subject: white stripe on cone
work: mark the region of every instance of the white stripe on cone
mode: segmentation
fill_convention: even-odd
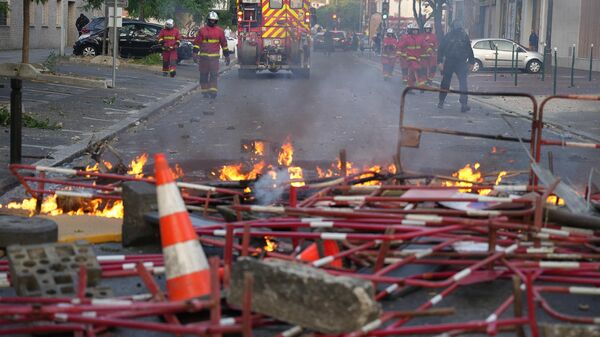
[[[171,182],[166,184],[157,186],[157,193],[159,216],[161,218],[178,213],[185,212],[187,215],[187,210],[179,192],[179,190],[175,184],[176,183]]]
[[[207,259],[198,241],[194,240],[190,240],[185,242],[171,245],[163,248],[164,262],[166,269],[166,278],[170,279],[190,274],[196,272],[209,269]]]

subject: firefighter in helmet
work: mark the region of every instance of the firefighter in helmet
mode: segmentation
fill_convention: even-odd
[[[400,35],[397,46],[397,56],[399,60],[400,65],[402,74],[402,79],[403,85],[407,85],[408,81],[408,63],[406,51],[407,49],[409,36],[405,28],[400,29]]]
[[[419,27],[415,24],[410,24],[407,28],[408,33],[406,38],[402,40],[399,47],[405,53],[408,67],[408,85],[413,86],[421,86],[425,85],[426,77],[425,69],[421,65],[423,60],[425,60],[427,56],[425,52],[426,50],[425,44],[423,39],[419,32]]]
[[[397,56],[396,53],[397,41],[396,37],[392,28],[388,28],[385,36],[383,40],[383,52],[381,56],[381,61],[382,63],[384,80],[387,81],[392,77],[393,71]]]
[[[163,69],[163,76],[176,77],[177,53],[177,49],[180,44],[181,36],[179,30],[174,26],[174,22],[172,19],[168,19],[165,24],[165,27],[159,32],[158,41],[161,46],[162,51]]]
[[[227,46],[227,41],[223,30],[217,26],[218,16],[216,12],[212,11],[207,15],[206,25],[199,30],[194,42],[194,58],[199,64],[201,90],[204,97],[216,98],[217,94],[217,80],[219,68],[220,51],[222,48],[226,63],[228,66],[230,62],[230,53]]]
[[[427,50],[426,51],[428,55],[428,59],[426,63],[427,73],[427,84],[431,85],[436,72],[437,66],[437,50],[439,45],[436,34],[433,33],[431,23],[427,23],[424,28],[423,36]]]

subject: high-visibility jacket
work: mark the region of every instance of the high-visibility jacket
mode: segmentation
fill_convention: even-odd
[[[178,29],[174,27],[174,28],[169,29],[165,28],[160,31],[158,38],[158,42],[164,46],[164,47],[169,48],[173,47],[173,49],[174,49],[179,46],[181,39],[181,35]]]
[[[408,43],[408,34],[402,34],[398,40],[396,49],[397,55],[401,60],[402,61],[406,61],[406,56],[407,58],[405,47]]]
[[[405,55],[405,59],[409,62],[420,62],[423,58],[427,57],[425,44],[423,39],[421,35],[413,34],[406,34],[405,38],[401,39],[399,48],[401,49],[403,54]]]
[[[423,33],[423,37],[426,47],[426,53],[430,56],[428,57],[433,57],[437,56],[438,42],[436,35],[433,33]]]
[[[228,55],[227,41],[224,32],[220,27],[216,26],[211,27],[207,25],[199,30],[194,42],[194,51],[198,53],[199,56],[215,57],[218,58],[220,57],[220,48],[222,48],[224,55]]]

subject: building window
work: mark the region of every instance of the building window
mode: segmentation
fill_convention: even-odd
[[[7,26],[9,22],[8,23],[9,3],[8,1],[0,1],[0,26]]]
[[[35,26],[36,10],[36,4],[34,1],[30,1],[30,26],[33,27]]]
[[[63,14],[62,1],[63,0],[57,0],[56,9],[56,26],[58,27],[62,27]]]
[[[47,1],[41,5],[42,7],[42,26],[46,26],[47,28],[49,21],[49,2]]]

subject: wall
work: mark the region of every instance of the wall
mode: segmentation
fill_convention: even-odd
[[[554,0],[553,16],[552,43],[553,47],[558,47],[558,54],[559,58],[570,58],[572,45],[579,43],[579,27],[581,8],[581,0],[572,0],[566,1]]]
[[[68,50],[72,47],[72,43],[77,36],[77,32],[75,28],[74,21],[82,12],[83,0],[72,1],[68,0],[48,0],[46,4],[38,4],[32,3],[30,8],[33,14],[32,15],[33,20],[30,26],[30,48],[34,49],[39,48],[60,48],[61,27],[67,30],[71,41],[64,47]],[[5,26],[0,26],[0,50],[21,49],[22,45],[22,30],[23,22],[22,18],[23,0],[9,0],[10,9],[9,14],[9,25]],[[76,16],[69,18],[67,13],[68,3],[71,3],[74,8],[72,12]],[[62,12],[57,14],[57,6],[62,7]],[[90,19],[92,13],[84,12]],[[44,7],[48,12],[44,16]]]

